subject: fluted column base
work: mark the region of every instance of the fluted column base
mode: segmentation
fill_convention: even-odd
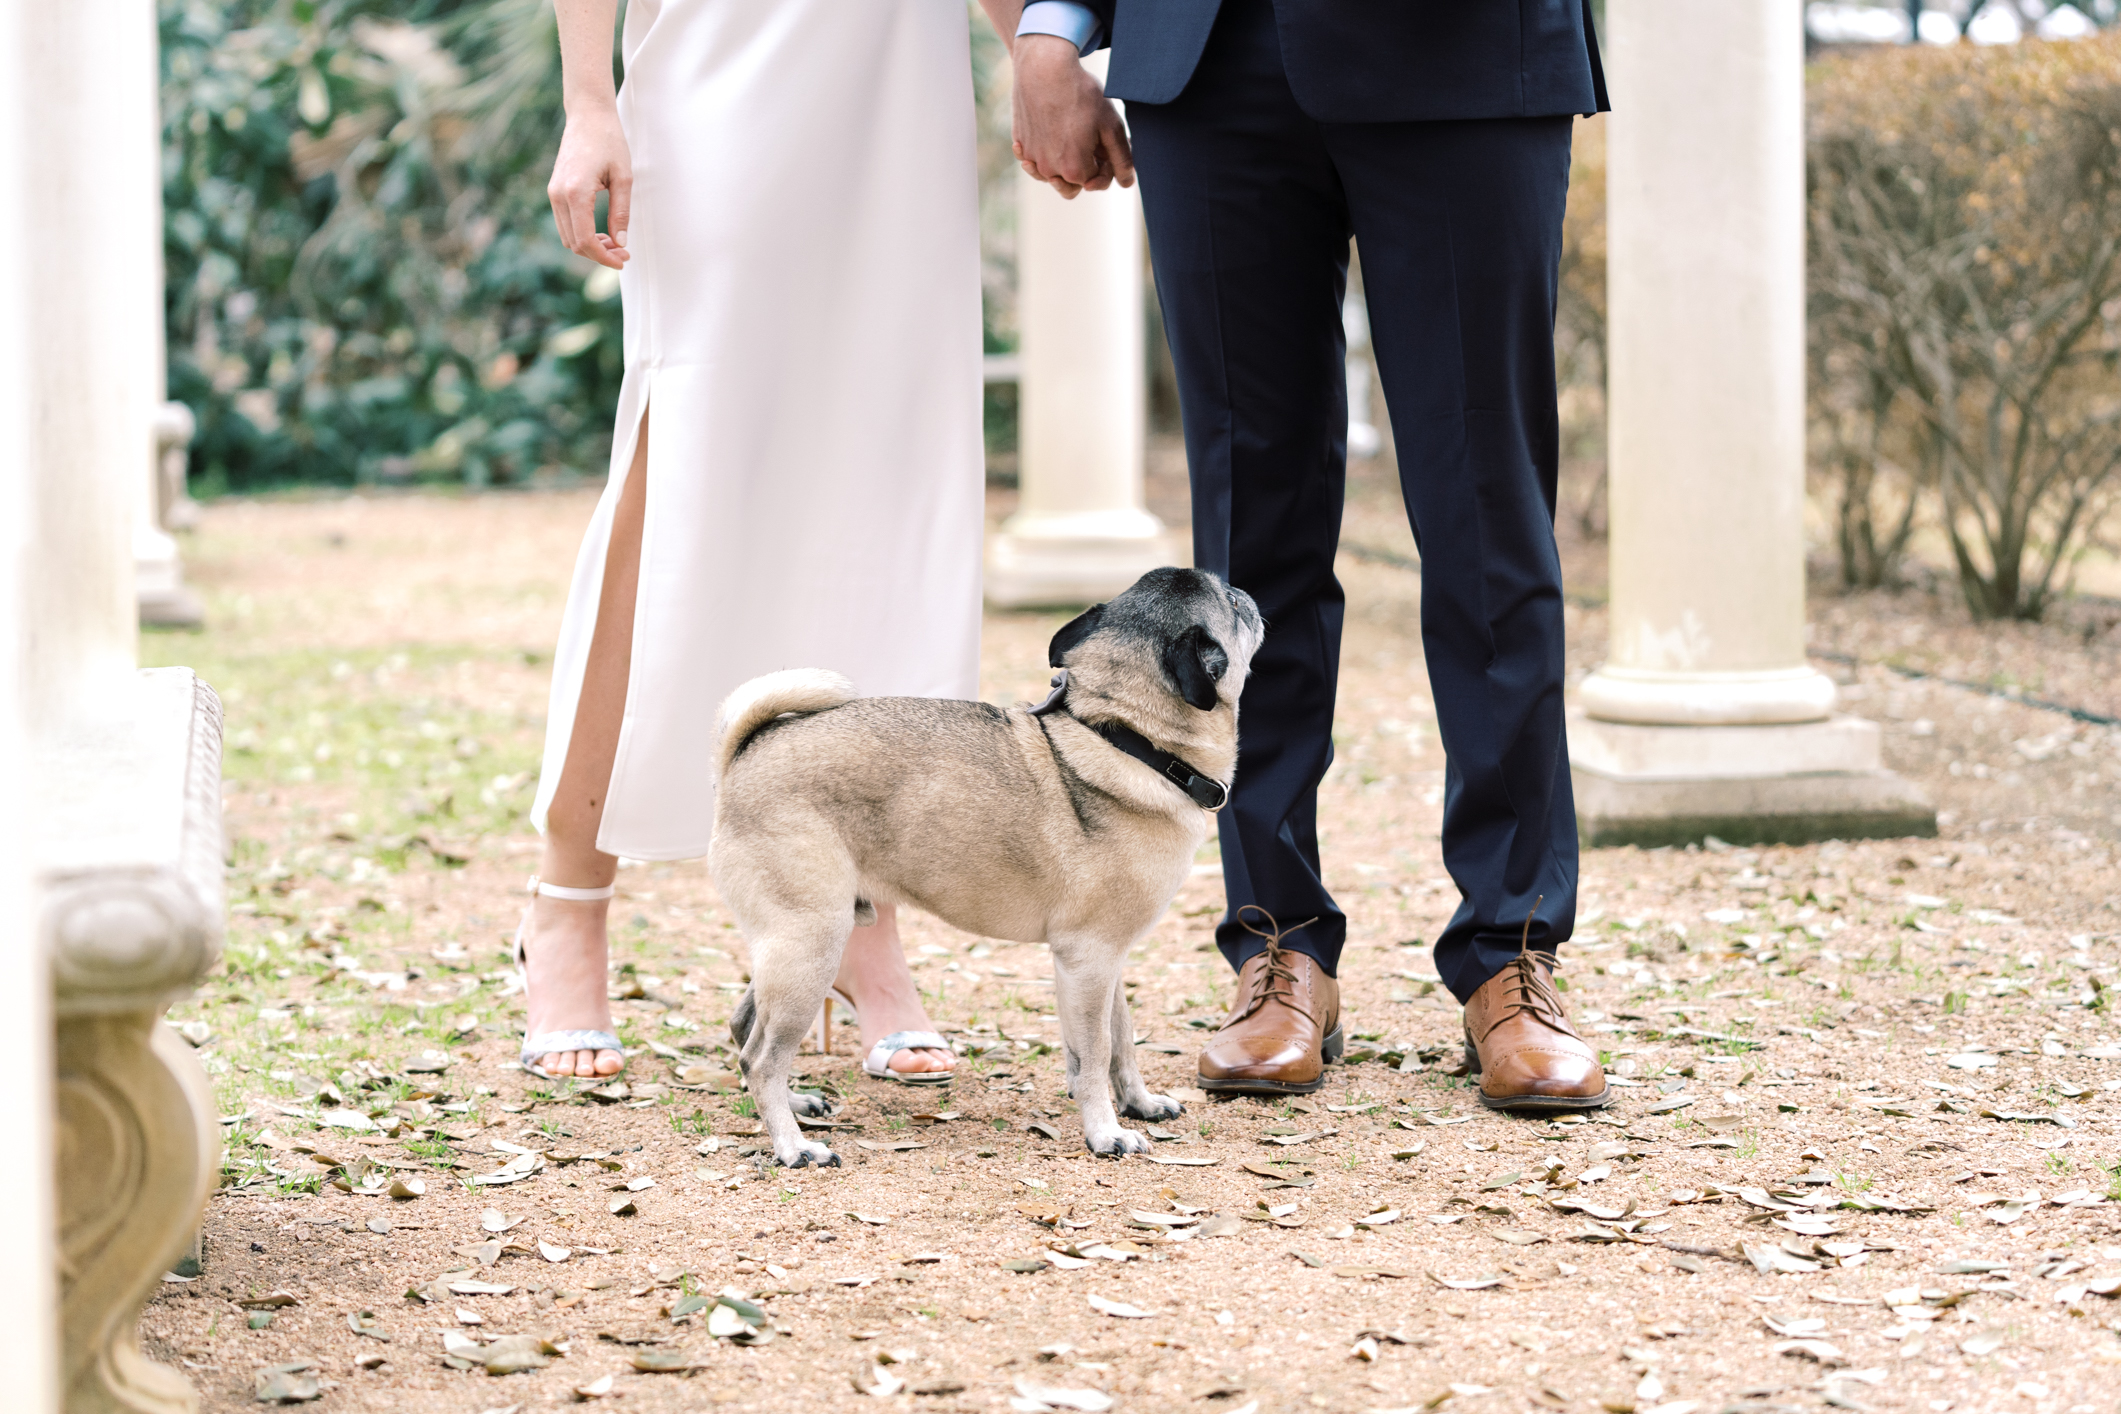
[[[1577,709],[1569,719],[1569,743],[1580,838],[1586,846],[1660,846],[1698,843],[1711,836],[1733,844],[1807,843],[1827,839],[1934,837],[1937,829],[1935,809],[1917,786],[1883,767],[1877,724],[1840,715],[1815,722],[1770,725],[1658,726],[1600,721]]]

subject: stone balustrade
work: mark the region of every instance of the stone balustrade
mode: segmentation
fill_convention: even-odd
[[[187,994],[218,957],[223,928],[220,703],[210,688],[186,668],[140,672],[134,701],[95,730],[44,746],[33,765],[42,827],[36,849],[40,940],[51,962],[56,1026],[61,1371],[67,1414],[193,1410],[196,1397],[182,1375],[143,1356],[134,1336],[140,1308],[188,1245],[219,1167],[215,1098],[191,1047],[161,1019],[168,1005]]]

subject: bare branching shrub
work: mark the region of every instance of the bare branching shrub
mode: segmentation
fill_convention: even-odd
[[[2121,471],[2121,36],[2060,43],[1877,52],[1821,65],[1812,82],[1811,237],[1815,446],[1844,475],[1839,503],[1845,578],[1859,584],[1883,578],[1908,540],[1915,490],[1934,486],[1940,523],[1968,605],[1977,616],[2037,618],[2067,586],[2070,565],[2095,532]]]

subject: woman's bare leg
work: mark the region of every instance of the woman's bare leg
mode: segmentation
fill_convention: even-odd
[[[835,985],[854,1001],[860,1019],[862,1056],[866,1056],[876,1042],[897,1031],[933,1031],[933,1025],[922,1005],[898,935],[895,906],[878,905],[876,924],[853,929],[843,956]],[[898,1052],[886,1062],[891,1069],[902,1072],[949,1071],[956,1062],[951,1051],[922,1048]]]
[[[627,696],[645,509],[648,424],[644,414],[638,447],[613,517],[596,620],[566,760],[548,814],[540,877],[548,883],[579,888],[600,888],[615,879],[617,859],[596,847]],[[536,897],[527,947],[529,1030],[609,1029],[607,903],[558,900]],[[883,1036],[902,1030],[932,1030],[904,956],[893,906],[881,906],[877,924],[853,930],[835,984],[853,1000],[861,1018],[863,1055]],[[624,1062],[616,1051],[553,1053],[541,1063],[550,1073],[592,1078],[616,1074]],[[950,1070],[956,1061],[949,1052],[923,1048],[899,1053],[889,1063],[898,1071]]]
[[[614,881],[618,861],[596,845],[614,763],[627,696],[645,509],[649,428],[644,412],[636,451],[612,519],[596,620],[566,758],[549,810],[539,877],[547,883],[576,888],[600,888]],[[608,982],[607,901],[581,902],[535,897],[527,945],[529,1033],[577,1029],[612,1030]],[[591,1078],[616,1074],[624,1064],[619,1051],[554,1052],[540,1063],[549,1073]]]

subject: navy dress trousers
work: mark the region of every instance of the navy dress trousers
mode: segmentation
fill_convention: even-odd
[[[1553,530],[1559,440],[1552,336],[1573,117],[1608,107],[1588,0],[1089,0],[1111,40],[1107,93],[1127,103],[1161,308],[1174,356],[1192,484],[1195,562],[1254,595],[1269,627],[1245,691],[1234,796],[1218,822],[1229,908],[1217,940],[1234,968],[1265,944],[1237,923],[1237,909],[1255,903],[1295,930],[1284,942],[1335,972],[1347,922],[1321,881],[1315,795],[1329,763],[1344,601],[1334,570],[1344,488],[1347,414],[1341,310],[1352,238],[1359,246],[1374,347],[1422,572],[1421,626],[1447,769],[1441,851],[1462,902],[1435,945],[1439,975],[1462,1002],[1515,956],[1529,914],[1531,945],[1550,952],[1572,932],[1578,839],[1564,732],[1564,600]]]

